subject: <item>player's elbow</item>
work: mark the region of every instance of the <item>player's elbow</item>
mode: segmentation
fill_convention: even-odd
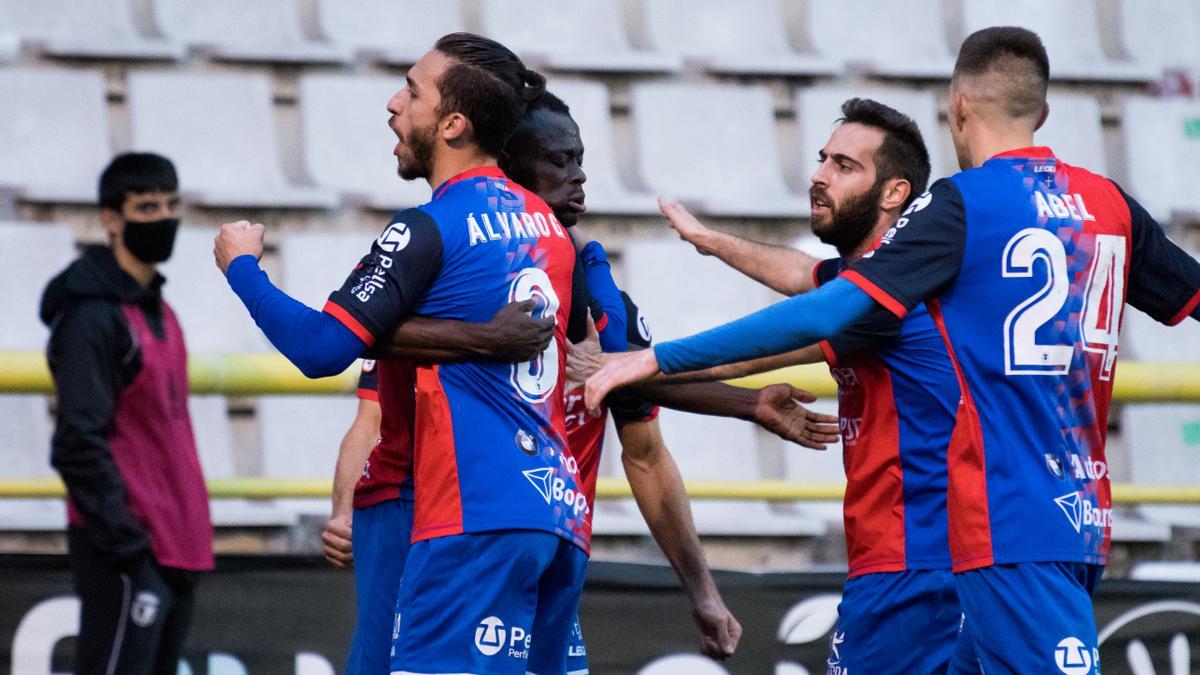
[[[347,360],[336,355],[308,355],[293,360],[294,365],[308,378],[317,379],[335,376],[345,371],[353,362],[353,358]]]

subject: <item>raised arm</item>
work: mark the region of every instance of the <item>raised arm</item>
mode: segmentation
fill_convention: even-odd
[[[682,239],[693,245],[700,254],[714,256],[744,274],[782,294],[792,296],[814,289],[813,269],[818,259],[794,248],[751,241],[734,235],[709,228],[701,223],[679,203],[659,199],[660,210],[671,226]]]
[[[622,447],[622,461],[635,499],[652,535],[677,574],[691,603],[693,615],[702,632],[701,651],[710,658],[723,659],[734,654],[743,629],[726,607],[709,569],[693,522],[689,500],[676,464],[663,442],[657,419],[646,421],[617,422],[617,431]]]

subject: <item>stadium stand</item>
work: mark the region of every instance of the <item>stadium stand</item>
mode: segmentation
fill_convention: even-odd
[[[1134,483],[1163,485],[1195,485],[1200,483],[1200,464],[1195,460],[1200,448],[1200,405],[1190,404],[1125,405],[1121,418],[1122,440],[1130,455],[1131,479]],[[1145,505],[1138,509],[1143,517],[1153,522],[1192,528],[1200,527],[1200,506]]]
[[[1061,0],[1051,3],[1045,3],[1038,0],[1008,0],[1004,2],[989,0],[963,0],[963,32],[959,39],[975,31],[989,26],[1020,25],[1037,32],[1044,42],[1050,59],[1052,80],[1108,81],[1115,82],[1145,82],[1155,78],[1156,73],[1153,67],[1124,58],[1112,58],[1102,50],[1098,20],[1099,8],[1093,0]]]
[[[808,174],[815,169],[819,151],[823,148],[841,114],[841,104],[851,97],[870,98],[890,106],[911,117],[916,121],[931,155],[932,170],[931,180],[953,173],[944,160],[946,154],[942,149],[944,135],[938,124],[937,102],[933,94],[898,88],[813,87],[798,89],[795,98],[796,119],[800,128],[800,165],[805,175],[801,177],[807,182]]]
[[[1083,167],[1095,172],[1107,175],[1107,163],[1104,150],[1099,103],[1093,96],[1055,93],[1048,97],[1050,112],[1044,125],[1035,133],[1035,142],[1051,147],[1059,158],[1072,165]]]
[[[807,29],[818,54],[842,60],[856,69],[864,69],[876,77],[915,79],[937,79],[948,78],[953,67],[954,56],[948,47],[941,27],[945,25],[941,2],[937,0],[911,0],[902,5],[886,0],[843,0],[839,2],[822,2],[815,0],[803,3],[807,11]]]
[[[249,3],[238,0],[207,0],[200,2],[185,0],[152,0],[153,18],[159,30],[169,38],[221,61],[267,62],[313,64],[345,63],[352,55],[347,47],[317,42],[304,37],[297,4],[292,0],[257,0]]]
[[[136,72],[129,75],[128,96],[134,150],[152,149],[171,158],[177,166],[183,193],[201,204],[212,206],[326,208],[336,205],[338,197],[330,191],[313,187],[301,187],[288,184],[280,165],[270,82],[262,75]],[[203,105],[204,101],[220,101],[221,105]]]
[[[405,65],[413,63],[444,34],[465,29],[459,0],[440,0],[434,3],[423,0],[317,0],[316,7],[317,30],[326,41],[350,48],[357,54],[370,60],[391,65]]]
[[[585,148],[585,160],[587,204],[589,212],[612,214],[656,214],[658,211],[654,195],[630,191],[619,177],[615,142],[607,88],[602,83],[580,80],[551,80],[547,89],[560,97],[570,108],[572,116],[580,127],[580,132]]]
[[[799,53],[790,46],[786,35],[783,8],[780,0],[754,0],[732,3],[715,0],[644,0],[643,5],[643,26],[650,44],[656,51],[697,61],[713,73],[741,75],[808,76],[839,74],[842,64],[837,60],[810,53]]]
[[[491,2],[479,4],[482,33],[505,43],[535,67],[539,65],[555,70],[606,73],[665,73],[678,71],[683,63],[678,56],[654,51],[634,49],[626,32],[622,4],[605,0],[577,0],[568,4],[552,0],[509,0],[503,3]]]
[[[227,285],[213,262],[212,249],[217,230],[213,227],[185,226],[178,231],[172,258],[159,268],[168,281],[163,288],[164,296],[175,310],[181,324],[190,353],[260,353],[268,350],[268,344],[238,298],[228,291]]]
[[[1174,216],[1195,220],[1200,216],[1200,192],[1195,189],[1196,176],[1200,175],[1200,103],[1193,99],[1159,99],[1131,96],[1124,99],[1122,115],[1127,179],[1123,186],[1160,222],[1170,222]]]
[[[1119,30],[1121,42],[1134,59],[1161,70],[1178,69],[1190,71],[1193,76],[1200,74],[1200,6],[1193,2],[1173,0],[1120,0]]]
[[[145,35],[135,26],[129,0],[97,0],[81,3],[70,0],[40,0],[36,2],[21,0],[1,0],[0,5],[0,25],[19,34],[23,44],[35,51],[54,56],[74,58],[145,60],[174,60],[183,57],[183,46],[155,36]]]
[[[56,203],[94,203],[96,199],[96,178],[111,157],[103,78],[95,73],[76,70],[42,68],[38,69],[0,69],[0,99],[5,103],[0,108],[0,147],[5,148],[0,163],[0,190],[12,192],[26,201]]]
[[[690,202],[707,214],[767,217],[794,217],[808,215],[808,201],[788,191],[782,173],[771,95],[766,88],[756,86],[638,83],[631,88],[633,119],[638,152],[637,164],[642,179],[651,191]]]
[[[396,158],[391,152],[397,139],[386,123],[388,116],[385,107],[392,95],[406,85],[402,78],[332,74],[310,74],[302,77],[300,83],[303,159],[307,176],[322,187],[338,191],[349,203],[359,202],[373,209],[391,210],[423,204],[430,199],[430,189],[425,181],[404,181],[396,175]]]

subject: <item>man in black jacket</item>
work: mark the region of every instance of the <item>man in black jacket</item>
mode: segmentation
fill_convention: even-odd
[[[164,281],[156,266],[170,256],[179,222],[176,172],[170,161],[156,154],[118,155],[100,176],[100,219],[109,237],[109,246],[93,246],[48,284],[42,299],[41,319],[52,328],[47,354],[57,393],[57,419],[50,460],[68,488],[68,556],[82,607],[76,674],[176,675],[182,643],[190,622],[196,573],[213,568],[212,531],[208,500],[189,419],[186,350],[178,321],[160,293]]]

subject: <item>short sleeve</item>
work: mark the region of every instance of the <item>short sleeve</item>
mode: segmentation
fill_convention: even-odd
[[[966,215],[961,193],[950,179],[941,179],[912,203],[895,225],[884,234],[877,248],[849,267],[841,276],[857,286],[894,315],[901,318],[926,299],[940,293],[957,277],[963,260],[966,237]]]
[[[376,361],[372,359],[363,360],[357,387],[357,398],[367,400],[378,402],[379,398],[378,391],[378,371]]]
[[[1132,241],[1127,302],[1162,323],[1173,326],[1184,320],[1200,303],[1200,263],[1168,238],[1162,228],[1140,204],[1122,190],[1121,193],[1128,205],[1131,217]]]
[[[819,287],[831,281],[838,276],[842,269],[841,258],[830,258],[818,262],[813,269],[813,275],[814,287]]]
[[[626,292],[621,291],[621,298],[625,306],[627,339],[630,346],[637,349],[649,348],[652,344],[652,334],[648,322],[640,309]]]
[[[879,347],[896,339],[901,333],[902,319],[877,303],[871,311],[844,331],[826,341],[818,343],[828,363],[833,366],[840,360],[859,352]],[[843,268],[841,258],[831,258],[819,262],[814,268],[814,285],[819,287],[837,278]]]
[[[410,209],[397,213],[373,244],[369,253],[363,257],[340,288],[330,295],[324,311],[334,316],[368,345],[395,328],[401,320],[413,312],[441,268],[443,248],[441,235],[436,223],[430,215],[419,209]]]
[[[628,391],[618,391],[608,397],[609,408],[616,422],[621,423],[647,421],[656,418],[659,407]],[[621,291],[620,295],[625,307],[627,339],[630,349],[636,350],[649,348],[652,344],[652,337],[648,323],[640,309],[626,292]]]

